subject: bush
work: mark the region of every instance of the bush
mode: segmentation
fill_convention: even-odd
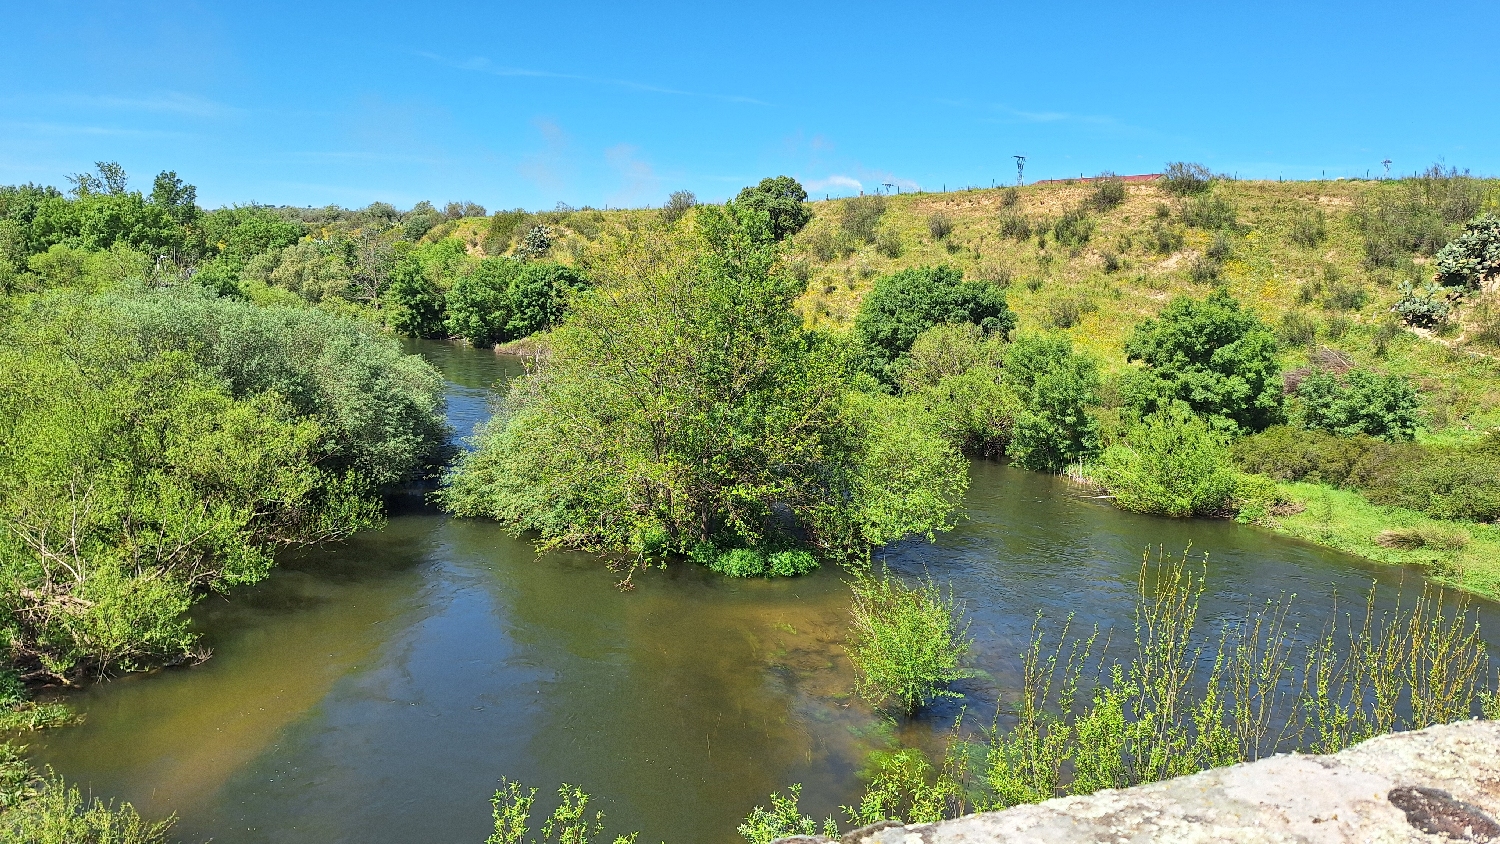
[[[768,554],[761,550],[749,548],[738,548],[720,553],[711,547],[695,551],[690,556],[704,563],[710,569],[725,576],[742,578],[757,577],[785,577],[805,574],[819,567],[817,560],[809,551],[799,549],[778,551]]]
[[[904,392],[914,392],[937,384],[945,378],[964,374],[977,367],[998,368],[1004,349],[1003,339],[986,333],[972,322],[938,324],[924,331],[914,342],[907,357],[902,363],[897,381]]]
[[[684,217],[693,208],[699,203],[693,192],[686,190],[680,190],[672,193],[662,209],[662,218],[666,224],[671,225]]]
[[[1125,345],[1127,360],[1144,362],[1146,371],[1126,382],[1127,399],[1146,413],[1173,401],[1185,401],[1196,413],[1227,418],[1245,430],[1260,430],[1281,419],[1282,397],[1276,339],[1255,315],[1242,309],[1236,299],[1220,289],[1201,301],[1179,296],[1157,317],[1139,323]]]
[[[857,242],[874,243],[878,225],[886,209],[886,201],[883,196],[876,194],[847,198],[840,205],[840,228]]]
[[[1294,243],[1309,248],[1313,248],[1319,245],[1326,237],[1326,219],[1324,213],[1320,208],[1314,207],[1300,210],[1294,218],[1287,237]]]
[[[1186,241],[1183,234],[1171,228],[1159,220],[1155,220],[1148,232],[1148,242],[1153,252],[1164,255],[1171,254],[1181,249]]]
[[[446,476],[438,499],[452,513],[496,519],[517,532],[534,530],[542,547],[565,547],[659,559],[710,545],[759,551],[808,547],[826,555],[863,555],[873,545],[946,529],[967,481],[964,465],[921,410],[884,397],[850,395],[843,347],[805,330],[792,302],[804,287],[784,273],[766,215],[734,206],[699,208],[692,227],[648,228],[615,244],[592,265],[598,284],[588,296],[580,296],[534,371],[514,381],[505,405]]]
[[[1307,428],[1314,428],[1348,436],[1360,434],[1391,440],[1411,440],[1418,423],[1418,394],[1406,378],[1396,375],[1381,375],[1362,370],[1354,370],[1342,376],[1316,370],[1300,381],[1296,391],[1296,402],[1291,415],[1293,422]]]
[[[1329,282],[1322,300],[1323,307],[1328,310],[1337,311],[1359,311],[1370,301],[1370,294],[1363,286],[1356,283],[1348,283],[1335,280]]]
[[[750,844],[768,844],[779,839],[795,836],[815,836],[821,829],[812,816],[802,815],[799,807],[801,784],[793,784],[787,788],[785,796],[774,792],[770,797],[771,808],[756,806],[736,831]],[[821,830],[831,838],[839,834],[833,819],[828,818]]]
[[[1128,430],[1122,441],[1104,450],[1093,476],[1114,496],[1114,505],[1130,511],[1179,517],[1223,515],[1237,489],[1237,476],[1230,463],[1229,438],[1179,404],[1147,416]]]
[[[1082,246],[1088,243],[1094,230],[1094,222],[1088,215],[1086,209],[1080,207],[1067,210],[1054,222],[1051,228],[1055,240],[1060,244],[1066,246]]]
[[[929,232],[933,239],[940,241],[948,237],[954,227],[952,219],[944,212],[939,211],[932,214],[927,218]]]
[[[1125,202],[1126,190],[1124,182],[1112,173],[1107,172],[1099,174],[1087,199],[1087,204],[1099,213],[1107,213]]]
[[[1460,551],[1469,544],[1472,538],[1469,532],[1457,526],[1430,524],[1412,528],[1383,530],[1375,539],[1376,544],[1383,547],[1409,550],[1426,547],[1444,551]]]
[[[1172,162],[1166,165],[1163,175],[1159,182],[1163,190],[1174,196],[1184,197],[1204,192],[1209,188],[1212,178],[1211,172],[1201,164],[1182,162]]]
[[[961,269],[941,266],[906,269],[877,279],[872,290],[865,298],[855,319],[854,333],[868,353],[876,376],[892,384],[897,376],[896,363],[910,348],[921,333],[937,324],[969,322],[980,326],[985,332],[1005,336],[1014,326],[1015,318],[1007,306],[1003,292],[981,281],[965,281]]]
[[[1233,245],[1229,238],[1222,233],[1218,233],[1204,252],[1206,257],[1215,262],[1222,263],[1233,256]]]
[[[175,822],[174,817],[157,823],[145,822],[130,803],[111,804],[95,798],[86,802],[80,791],[53,774],[43,780],[33,795],[0,813],[0,840],[41,844],[166,844],[168,832]]]
[[[551,262],[523,262],[508,258],[485,258],[458,278],[446,295],[447,330],[477,346],[491,345],[522,337],[553,327],[561,320],[570,297],[584,287],[584,281],[574,268]]]
[[[1001,213],[999,220],[999,232],[1000,236],[1020,241],[1028,240],[1032,234],[1032,228],[1030,223],[1024,215],[1014,212]]]
[[[1015,414],[1014,429],[1006,452],[1017,465],[1030,469],[1058,472],[1070,464],[1093,454],[1098,447],[1098,424],[1089,411],[1099,403],[1098,393],[1101,385],[1097,361],[1088,355],[1077,353],[1067,337],[1022,335],[1007,349],[1002,374],[1002,382],[1013,391],[1022,408]]]
[[[1464,233],[1438,251],[1436,258],[1436,280],[1438,284],[1468,291],[1479,290],[1485,281],[1500,273],[1500,216],[1487,214],[1466,224]]]
[[[899,232],[892,228],[885,228],[876,236],[876,249],[879,254],[892,259],[898,258],[904,253],[904,246]]]
[[[762,179],[758,185],[742,189],[735,199],[735,204],[767,215],[769,219],[769,236],[776,241],[782,241],[802,230],[812,218],[812,210],[806,206],[807,194],[802,185],[792,177],[779,176]]]
[[[1220,273],[1220,266],[1218,262],[1203,254],[1194,254],[1188,265],[1188,274],[1190,279],[1196,283],[1205,284],[1218,280]]]
[[[931,580],[909,588],[887,573],[884,577],[865,576],[853,581],[852,625],[846,651],[857,672],[857,692],[874,706],[886,706],[908,714],[940,698],[962,696],[946,688],[948,683],[975,675],[961,666],[972,647],[961,607],[950,594],[945,596]]]
[[[1046,306],[1045,317],[1046,324],[1053,329],[1069,329],[1079,324],[1085,314],[1097,311],[1097,306],[1092,299],[1075,295],[1061,295],[1053,298]]]
[[[1234,230],[1237,226],[1236,212],[1234,206],[1225,199],[1216,195],[1204,195],[1188,201],[1181,213],[1182,222],[1186,225],[1204,230]]]
[[[1101,263],[1103,271],[1108,274],[1116,272],[1122,268],[1123,264],[1118,254],[1112,251],[1106,250],[1101,255]]]
[[[1470,220],[1482,205],[1483,185],[1465,173],[1434,166],[1416,177],[1385,185],[1371,198],[1363,201],[1356,209],[1354,220],[1364,239],[1366,266],[1373,268],[1399,268],[1409,263],[1411,254],[1433,255],[1458,234],[1456,224]]]
[[[1277,328],[1277,336],[1287,345],[1293,347],[1310,347],[1316,342],[1318,333],[1318,325],[1314,320],[1302,311],[1289,311],[1284,314]]]
[[[1019,190],[1015,187],[1008,187],[1001,191],[1000,197],[1000,201],[1002,208],[1010,208],[1018,204],[1019,200]]]

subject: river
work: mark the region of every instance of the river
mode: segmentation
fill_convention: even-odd
[[[414,497],[397,502],[388,526],[339,545],[292,554],[261,584],[204,600],[194,618],[214,656],[201,665],[118,679],[72,696],[86,722],[29,738],[32,755],[97,796],[131,801],[148,817],[176,813],[181,841],[480,844],[491,829],[488,799],[503,776],[551,791],[564,781],[592,792],[610,833],[640,829],[642,842],[734,842],[736,824],[773,789],[804,782],[804,808],[821,817],[858,798],[860,760],[889,730],[849,693],[854,679],[840,648],[849,600],[839,571],[825,570],[797,579],[733,581],[687,565],[636,574],[631,592],[616,589],[617,575],[586,554],[536,552],[490,523],[448,519]],[[1392,599],[1404,576],[1408,595],[1420,588],[1418,576],[1230,522],[1145,518],[1075,497],[1058,478],[976,461],[965,522],[935,543],[905,541],[881,555],[894,572],[949,583],[970,612],[979,677],[958,685],[968,700],[940,707],[901,729],[913,741],[941,734],[966,704],[966,723],[990,723],[994,701],[1014,688],[1035,615],[1129,633],[1141,554],[1150,545],[1211,555],[1204,615],[1235,619],[1253,600],[1296,592],[1295,617],[1307,630],[1322,626],[1336,592],[1356,603],[1374,579]],[[492,385],[519,372],[516,360],[440,343],[413,343],[450,381],[450,417],[462,433],[484,418]],[[1488,604],[1479,610],[1493,644],[1500,615]]]

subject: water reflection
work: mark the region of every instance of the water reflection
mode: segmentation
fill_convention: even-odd
[[[202,666],[109,683],[76,696],[87,722],[32,742],[37,757],[102,796],[129,799],[149,813],[179,812],[182,839],[227,842],[480,842],[489,831],[488,797],[503,775],[549,789],[566,780],[592,791],[614,830],[640,829],[643,841],[732,842],[737,821],[773,788],[805,782],[805,807],[821,816],[858,795],[857,767],[876,721],[849,693],[853,679],[840,647],[848,598],[837,571],[777,582],[731,582],[687,566],[636,574],[634,591],[622,593],[598,560],[575,554],[536,555],[529,546],[486,522],[451,521],[409,500],[382,532],[365,534],[342,546],[290,556],[268,582],[205,603],[195,617],[216,655]],[[1236,618],[1252,598],[1293,591],[1304,629],[1322,626],[1333,589],[1354,597],[1378,579],[1392,596],[1402,573],[1230,523],[1173,521],[1135,516],[1070,496],[1055,478],[976,463],[967,522],[936,544],[903,542],[883,557],[895,572],[951,582],[973,617],[981,677],[966,684],[969,723],[989,723],[992,701],[1012,695],[1035,612],[1128,634],[1141,552],[1148,545],[1209,550],[1212,562],[1205,616]],[[490,385],[520,371],[519,362],[456,346],[413,344],[448,375],[453,426],[463,435],[485,416]],[[931,741],[958,715],[955,703],[904,729],[909,738]],[[1500,623],[1488,606],[1483,619],[1493,636]]]

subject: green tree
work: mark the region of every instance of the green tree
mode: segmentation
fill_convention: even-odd
[[[1362,434],[1392,440],[1411,440],[1419,421],[1418,412],[1419,396],[1407,378],[1397,375],[1382,375],[1363,370],[1354,370],[1341,377],[1327,371],[1313,371],[1297,385],[1295,404],[1291,415],[1294,423],[1306,428],[1322,429],[1345,436]]]
[[[1002,380],[1012,388],[1020,403],[1007,453],[1016,464],[1029,469],[1057,472],[1074,462],[1093,454],[1098,448],[1098,424],[1090,412],[1099,402],[1098,392],[1101,384],[1097,360],[1075,351],[1065,335],[1023,335],[1010,345],[1005,355]]]
[[[509,326],[512,318],[510,290],[513,282],[521,272],[524,263],[510,258],[499,257],[484,259],[458,278],[446,295],[447,328],[450,334],[462,337],[477,346],[494,344],[509,339]]]
[[[1108,489],[1120,509],[1178,517],[1222,514],[1236,490],[1237,476],[1231,465],[1228,434],[1215,428],[1180,404],[1173,404],[1144,418],[1128,430],[1123,439],[1105,450],[1095,470],[1095,478]]]
[[[1007,306],[1003,292],[988,283],[964,279],[962,269],[945,266],[906,269],[879,278],[863,302],[855,320],[854,332],[866,349],[873,373],[890,384],[899,376],[899,361],[912,347],[918,336],[933,326],[946,323],[974,323],[986,332],[1003,338],[1014,326],[1015,318]]]
[[[1131,403],[1149,413],[1175,401],[1183,401],[1197,413],[1226,418],[1245,430],[1259,431],[1282,418],[1282,391],[1275,336],[1254,314],[1244,310],[1228,292],[1220,289],[1203,300],[1176,297],[1159,316],[1139,323],[1124,347],[1129,361],[1142,361],[1146,370],[1126,381],[1124,391]]]
[[[773,549],[796,543],[799,533],[827,553],[859,553],[872,544],[944,525],[963,489],[963,466],[934,432],[857,412],[846,407],[846,369],[835,343],[805,331],[791,304],[803,285],[781,270],[768,216],[743,206],[699,209],[690,232],[679,227],[629,230],[593,270],[597,286],[576,301],[535,372],[515,381],[503,412],[490,422],[445,480],[439,498],[455,514],[492,517],[518,530],[536,530],[542,543],[652,557],[695,551],[703,546]],[[936,477],[945,483],[930,496],[906,486]]]
[[[735,200],[735,204],[767,215],[769,219],[768,235],[776,241],[781,241],[799,232],[812,219],[812,210],[806,206],[807,194],[800,182],[790,176],[778,176],[762,179],[757,186],[742,188]]]
[[[962,665],[972,644],[960,604],[929,581],[910,588],[888,573],[881,577],[863,577],[853,581],[852,624],[846,650],[858,673],[858,692],[874,706],[889,705],[907,715],[939,698],[961,696],[947,688],[948,683],[975,675]]]

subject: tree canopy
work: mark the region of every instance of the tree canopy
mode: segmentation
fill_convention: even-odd
[[[879,278],[863,302],[854,322],[855,335],[865,348],[873,374],[891,384],[899,377],[897,361],[912,348],[918,336],[933,326],[946,323],[974,323],[986,333],[1004,337],[1014,326],[1016,320],[1007,305],[1003,292],[986,282],[964,279],[962,269],[946,266],[905,269]]]
[[[773,240],[780,241],[798,233],[812,219],[812,211],[806,206],[807,194],[800,182],[789,176],[766,177],[756,185],[742,189],[734,200],[735,204],[768,215],[768,234]]]

